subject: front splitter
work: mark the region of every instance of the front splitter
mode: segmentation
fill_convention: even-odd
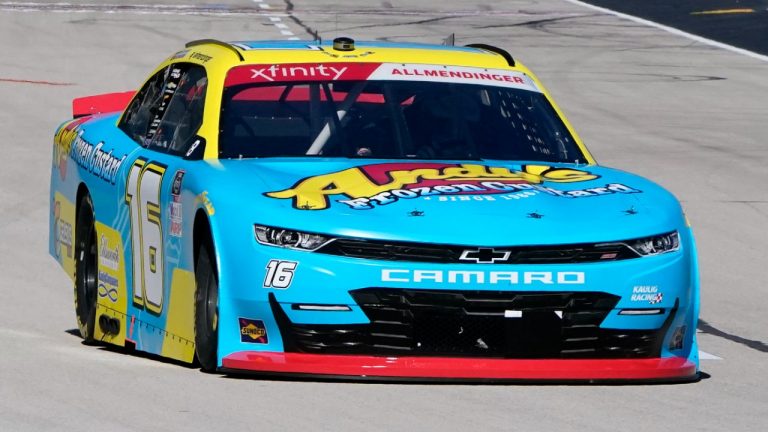
[[[344,355],[329,355],[246,351],[227,355],[222,362],[222,370],[226,372],[248,372],[279,375],[308,375],[328,378],[406,380],[490,381],[603,382],[639,381],[666,382],[692,381],[699,379],[696,365],[684,358],[612,359],[507,359],[420,357],[391,357]]]

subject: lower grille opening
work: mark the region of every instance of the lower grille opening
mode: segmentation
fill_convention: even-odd
[[[620,300],[618,296],[597,292],[510,292],[365,288],[350,292],[372,323],[357,325],[308,325],[292,323],[271,294],[270,301],[282,333],[285,351],[293,352],[336,354],[476,357],[499,358],[647,358],[659,356],[663,337],[674,315],[674,309],[660,330],[621,330],[601,329],[599,325]]]

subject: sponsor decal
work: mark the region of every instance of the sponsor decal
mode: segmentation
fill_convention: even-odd
[[[212,57],[198,52],[194,52],[188,57],[191,59],[199,60],[200,62],[205,63],[206,63],[212,59]]]
[[[126,288],[126,271],[123,259],[124,248],[121,233],[111,227],[96,221],[95,226],[97,237],[98,259],[98,267],[96,277],[96,300],[97,316],[105,315],[117,319],[122,323],[126,317],[130,295]],[[105,332],[103,328],[97,325],[95,339],[121,344],[125,336],[125,326],[121,324],[117,329],[116,333]]]
[[[74,279],[75,274],[74,221],[76,217],[76,212],[75,205],[68,200],[63,194],[55,191],[51,205],[51,211],[50,220],[51,224],[50,239],[52,249],[52,253],[70,278]]]
[[[199,146],[201,144],[201,140],[200,139],[196,139],[192,144],[188,150],[185,155],[186,157],[190,157]]]
[[[175,237],[181,237],[182,235],[183,220],[182,217],[182,204],[176,201],[172,201],[169,206],[170,224],[169,235]]]
[[[338,54],[334,52],[326,51],[320,47],[320,52],[325,55],[334,58],[360,58],[370,56],[376,53],[373,51],[365,51],[361,53],[356,53]]]
[[[114,271],[119,271],[120,255],[120,248],[118,244],[113,247],[110,247],[109,239],[103,234],[100,238],[99,247],[99,264]]]
[[[55,201],[54,206],[54,225],[53,227],[55,239],[55,245],[54,250],[57,258],[62,257],[62,249],[64,249],[68,258],[72,258],[73,254],[73,232],[72,225],[61,218],[61,204],[59,201]]]
[[[365,210],[394,203],[402,199],[424,198],[429,199],[435,198],[442,201],[497,200],[492,195],[500,194],[499,199],[521,199],[541,193],[567,198],[578,198],[620,193],[636,193],[640,191],[624,185],[615,183],[599,187],[575,190],[563,190],[541,185],[545,182],[558,183],[568,183],[588,181],[600,178],[595,174],[582,170],[541,165],[523,165],[519,169],[471,164],[419,163],[387,163],[355,167],[341,171],[304,178],[288,189],[264,193],[270,198],[291,199],[294,208],[305,210],[322,210],[329,208],[331,196],[339,196],[345,198],[336,201],[357,210]]]
[[[506,70],[440,65],[406,64],[382,64],[368,79],[375,80],[418,81],[424,81],[493,86],[518,88],[530,91],[540,92],[533,80],[521,72]]]
[[[95,145],[82,138],[83,131],[80,131],[76,136],[70,147],[69,155],[78,165],[88,172],[101,179],[109,183],[114,185],[116,180],[118,170],[126,158],[126,154],[119,158],[113,155],[113,149],[105,150],[103,141]]]
[[[66,180],[67,168],[67,161],[69,157],[70,149],[73,142],[78,136],[80,132],[78,128],[88,117],[82,117],[70,121],[61,126],[54,137],[54,152],[52,161],[54,168],[58,168],[59,174],[62,181]]]
[[[468,195],[448,195],[440,194],[436,197],[437,201],[442,202],[473,201],[487,201],[510,200],[515,200],[522,199],[534,196],[539,192],[535,190],[524,192],[520,192],[502,195],[490,195],[486,194]],[[434,197],[426,196],[425,195],[424,200],[432,200]]]
[[[204,191],[195,198],[195,205],[202,203],[206,210],[209,216],[213,216],[215,213],[215,209],[211,201],[208,196],[208,191]]]
[[[263,321],[244,318],[239,318],[239,324],[241,337],[241,341],[247,343],[268,344],[268,337],[266,328]]]
[[[117,278],[104,271],[99,270],[98,275],[99,281],[97,290],[99,297],[110,299],[109,300],[114,303],[118,301],[118,288],[119,282]]]
[[[381,64],[377,63],[291,63],[289,64],[254,65],[234,67],[228,72],[225,82],[225,86],[230,86],[251,83],[262,83],[304,81],[367,80]]]
[[[261,83],[303,81],[372,80],[407,81],[423,81],[497,86],[518,88],[530,91],[541,92],[534,81],[523,73],[509,70],[441,65],[374,63],[293,63],[291,64],[253,65],[234,67],[227,75],[225,86],[230,86],[249,83]],[[363,57],[373,54],[373,52],[339,54],[321,50],[321,52],[334,58],[344,58]]]
[[[632,291],[631,300],[633,302],[647,302],[652,305],[660,303],[663,299],[663,294],[656,285],[643,285],[641,286],[634,286]]]
[[[272,65],[268,67],[256,68],[251,68],[251,79],[255,80],[260,79],[272,82],[278,80],[313,77],[320,77],[329,78],[332,80],[338,80],[349,67],[343,66],[317,64],[315,65]]]
[[[171,190],[171,201],[169,205],[169,212],[170,222],[169,235],[175,237],[182,237],[183,220],[183,216],[181,198],[182,185],[185,172],[186,171],[180,170],[175,173],[172,183]]]
[[[172,188],[171,190],[172,196],[176,197],[180,196],[182,190],[183,178],[185,174],[185,170],[180,170],[175,173],[174,178],[172,182]]]
[[[581,285],[585,284],[586,277],[584,272],[574,271],[561,271],[557,272],[549,271],[471,271],[445,270],[420,270],[398,269],[381,269],[381,282],[418,283],[466,284],[517,285],[534,285],[538,284],[551,285]]]
[[[469,71],[452,70],[431,68],[421,68],[417,67],[409,68],[398,68],[396,67],[391,70],[391,75],[410,76],[436,77],[447,78],[457,78],[481,80],[498,81],[521,84],[526,84],[526,82],[522,77],[510,74],[488,73]]]

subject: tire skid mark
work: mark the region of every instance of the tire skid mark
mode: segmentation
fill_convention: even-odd
[[[452,15],[450,16],[446,16],[434,17],[422,19],[416,21],[400,22],[391,23],[371,24],[361,25],[343,28],[339,28],[338,31],[346,31],[359,29],[392,27],[414,25],[425,24],[429,24],[444,21],[449,19],[462,18],[465,16]]]
[[[57,86],[71,86],[75,85],[74,83],[62,82],[57,82],[41,80],[13,79],[15,78],[0,78],[0,83],[28,84],[38,85]]]
[[[285,10],[287,17],[300,27],[315,40],[321,40],[318,30],[312,28],[306,24],[300,19],[293,14],[295,6],[291,0],[284,0],[285,6]]]
[[[497,24],[474,27],[479,29],[502,28],[529,26],[537,27],[542,25],[575,19],[594,17],[602,15],[598,13],[591,13],[589,14],[584,14],[563,16],[551,18],[532,20],[518,23],[504,24]]]

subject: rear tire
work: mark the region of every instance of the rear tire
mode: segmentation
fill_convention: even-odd
[[[75,234],[76,238],[75,243],[75,274],[74,293],[75,309],[79,331],[85,343],[95,343],[94,336],[98,282],[98,252],[92,200],[88,194],[81,199],[77,215]]]
[[[198,361],[203,371],[210,372],[216,371],[217,363],[218,329],[218,277],[215,262],[215,257],[212,245],[206,241],[200,246],[197,256],[195,271],[196,288],[195,295],[195,348]]]

